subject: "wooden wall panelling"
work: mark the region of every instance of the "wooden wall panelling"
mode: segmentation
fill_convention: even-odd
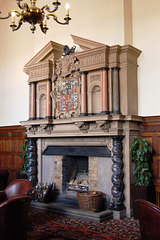
[[[143,137],[147,138],[149,141],[149,142],[153,149],[152,166],[152,171],[154,179],[155,188],[156,192],[156,203],[159,207],[160,205],[160,116],[156,116],[152,117],[144,117],[140,129],[140,135]]]
[[[20,126],[8,126],[4,127],[0,127],[0,168],[2,169],[6,169],[10,172],[9,173],[8,183],[20,177],[21,177],[20,172],[23,162],[24,161],[19,158],[19,147],[24,143],[25,137],[25,133],[26,129],[24,127]]]

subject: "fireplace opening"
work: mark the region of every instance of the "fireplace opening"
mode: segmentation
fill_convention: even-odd
[[[67,207],[78,208],[77,191],[84,191],[88,190],[95,191],[101,191],[108,196],[109,196],[110,196],[111,186],[111,171],[110,171],[112,163],[111,158],[111,153],[109,149],[105,146],[53,146],[49,145],[43,152],[44,159],[43,163],[45,168],[45,162],[50,159],[51,163],[51,167],[46,172],[47,177],[50,175],[54,182],[58,193],[56,201],[59,204],[63,204],[67,206]],[[53,165],[53,175],[50,173]],[[110,183],[107,186],[106,182]],[[107,196],[108,200],[109,203],[109,198]]]
[[[88,169],[88,157],[86,156],[64,156],[62,160],[62,191],[63,193],[67,193],[69,191],[88,190],[89,188]]]

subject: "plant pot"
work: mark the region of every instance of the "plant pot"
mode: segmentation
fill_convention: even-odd
[[[135,206],[135,200],[137,199],[141,199],[146,200],[150,202],[155,203],[155,188],[154,184],[152,184],[148,186],[140,186],[132,184],[131,187],[131,206],[133,210],[133,216],[136,220],[138,217],[138,213]]]

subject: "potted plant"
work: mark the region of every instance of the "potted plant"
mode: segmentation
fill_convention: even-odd
[[[28,166],[27,168],[28,161],[28,157],[27,159],[28,155],[28,139],[25,139],[24,144],[23,144],[19,147],[19,151],[23,151],[19,154],[20,159],[23,159],[22,171],[21,169],[20,173],[25,176],[27,175]]]
[[[152,182],[151,164],[152,148],[149,144],[148,140],[147,139],[134,136],[134,140],[131,146],[130,151],[131,155],[131,160],[135,165],[134,170],[134,174],[136,181],[136,183],[131,185],[131,201],[133,209],[133,214],[135,218],[139,218],[138,217],[135,207],[135,200],[138,199],[143,199],[147,200],[151,202],[154,202],[155,196],[154,186]]]

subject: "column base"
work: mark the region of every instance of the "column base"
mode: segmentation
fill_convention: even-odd
[[[89,114],[85,113],[81,113],[80,116],[87,116]]]
[[[53,119],[53,116],[46,116],[45,119]]]
[[[36,120],[38,118],[34,117],[30,117],[29,120]]]
[[[113,115],[116,114],[123,114],[119,111],[113,111],[109,113]]]
[[[108,111],[101,111],[100,115],[106,115],[111,113]]]
[[[127,209],[124,209],[120,211],[113,211],[113,218],[115,219],[119,219],[126,218],[127,217],[126,210]]]

